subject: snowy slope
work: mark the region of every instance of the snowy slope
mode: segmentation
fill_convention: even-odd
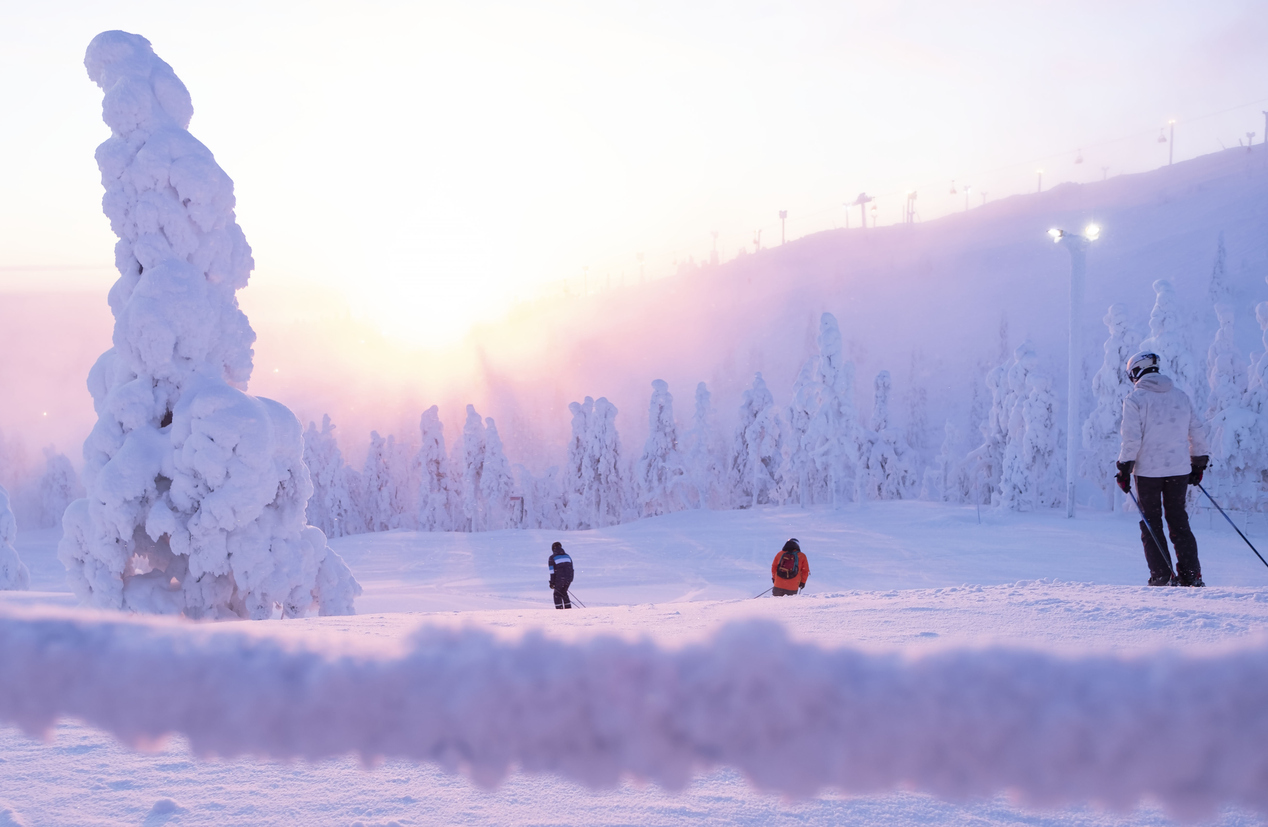
[[[755,620],[783,623],[789,637],[826,655],[932,664],[939,656],[971,674],[987,643],[1008,646],[1041,663],[1066,663],[1094,670],[1160,662],[1178,664],[1172,690],[1189,680],[1219,680],[1201,661],[1216,653],[1259,663],[1268,627],[1268,572],[1230,531],[1198,526],[1208,590],[1142,588],[1143,567],[1132,521],[1107,515],[1071,521],[1048,515],[984,515],[980,526],[973,510],[916,503],[885,503],[834,511],[782,509],[676,515],[560,537],[579,563],[575,592],[590,608],[567,613],[550,611],[543,573],[550,535],[519,531],[468,535],[391,533],[337,540],[336,547],[366,587],[361,616],[203,629],[188,644],[240,637],[282,643],[282,651],[401,653],[418,623],[478,639],[471,656],[497,641],[523,656],[535,630],[566,659],[614,651],[609,634],[646,654],[648,642],[666,658],[712,639],[720,629]],[[182,737],[153,754],[134,753],[79,723],[62,723],[48,746],[6,728],[0,743],[0,772],[18,781],[0,788],[0,802],[28,824],[541,823],[565,824],[812,823],[1041,824],[1161,823],[1153,804],[1126,816],[1084,809],[1078,801],[1113,799],[1096,782],[1129,788],[1131,765],[1119,762],[1083,786],[1048,794],[1012,762],[986,787],[1063,805],[1067,809],[1032,812],[994,796],[943,803],[926,792],[954,792],[948,781],[913,773],[906,782],[918,793],[891,792],[850,799],[835,791],[790,803],[754,790],[725,766],[700,776],[680,795],[623,782],[615,791],[589,791],[553,774],[517,773],[492,793],[430,765],[393,761],[367,771],[346,758],[291,765],[258,759],[196,760]],[[751,600],[767,583],[772,550],[789,534],[797,535],[812,560],[811,589],[801,598]],[[34,595],[0,604],[6,622],[63,598],[54,568],[41,561],[56,538],[36,536],[18,549],[32,564]],[[760,641],[731,641],[752,656],[751,675],[779,678]],[[1165,765],[1175,766],[1194,729],[1179,727]],[[190,624],[141,624],[159,636],[178,634]],[[256,682],[240,683],[240,708],[249,711]],[[1226,810],[1222,824],[1262,823],[1250,816]],[[982,792],[969,772],[957,787],[962,795]],[[92,635],[137,625],[113,619]],[[989,756],[964,756],[969,767],[990,766]],[[165,681],[161,669],[148,671],[156,688]],[[1002,706],[997,701],[983,710],[989,721]]]

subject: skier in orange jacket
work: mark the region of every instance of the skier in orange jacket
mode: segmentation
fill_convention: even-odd
[[[800,549],[798,541],[794,538],[788,540],[774,558],[771,568],[773,588],[772,596],[796,595],[805,586],[809,576],[810,570],[806,556]]]

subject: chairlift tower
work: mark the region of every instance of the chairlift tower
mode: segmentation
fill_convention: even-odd
[[[787,210],[779,210],[779,217],[781,221],[781,247],[785,242],[785,229],[787,213]]]
[[[916,191],[907,191],[904,209],[904,224],[909,225],[914,224],[915,204],[917,196]]]
[[[1175,120],[1169,120],[1170,131],[1169,146],[1169,158],[1168,165],[1172,165],[1174,154],[1174,128]]]
[[[1042,193],[1042,183],[1043,169],[1036,169],[1037,179],[1037,193]]]
[[[1250,152],[1252,147],[1253,142],[1253,138],[1256,134],[1255,132],[1251,131],[1246,133],[1247,137],[1247,151]]]
[[[852,205],[856,205],[860,207],[861,225],[865,230],[867,227],[867,222],[866,205],[873,200],[873,199],[864,192],[861,192]]]

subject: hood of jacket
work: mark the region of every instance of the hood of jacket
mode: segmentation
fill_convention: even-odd
[[[1159,393],[1165,393],[1171,390],[1173,386],[1173,382],[1169,377],[1159,374],[1146,374],[1136,383],[1135,387]]]

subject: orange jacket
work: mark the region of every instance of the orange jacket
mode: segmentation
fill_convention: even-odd
[[[805,553],[799,551],[799,571],[797,579],[786,579],[778,577],[777,570],[779,561],[784,552],[782,550],[776,553],[771,566],[771,572],[774,586],[786,590],[795,590],[806,585],[810,571]]]

